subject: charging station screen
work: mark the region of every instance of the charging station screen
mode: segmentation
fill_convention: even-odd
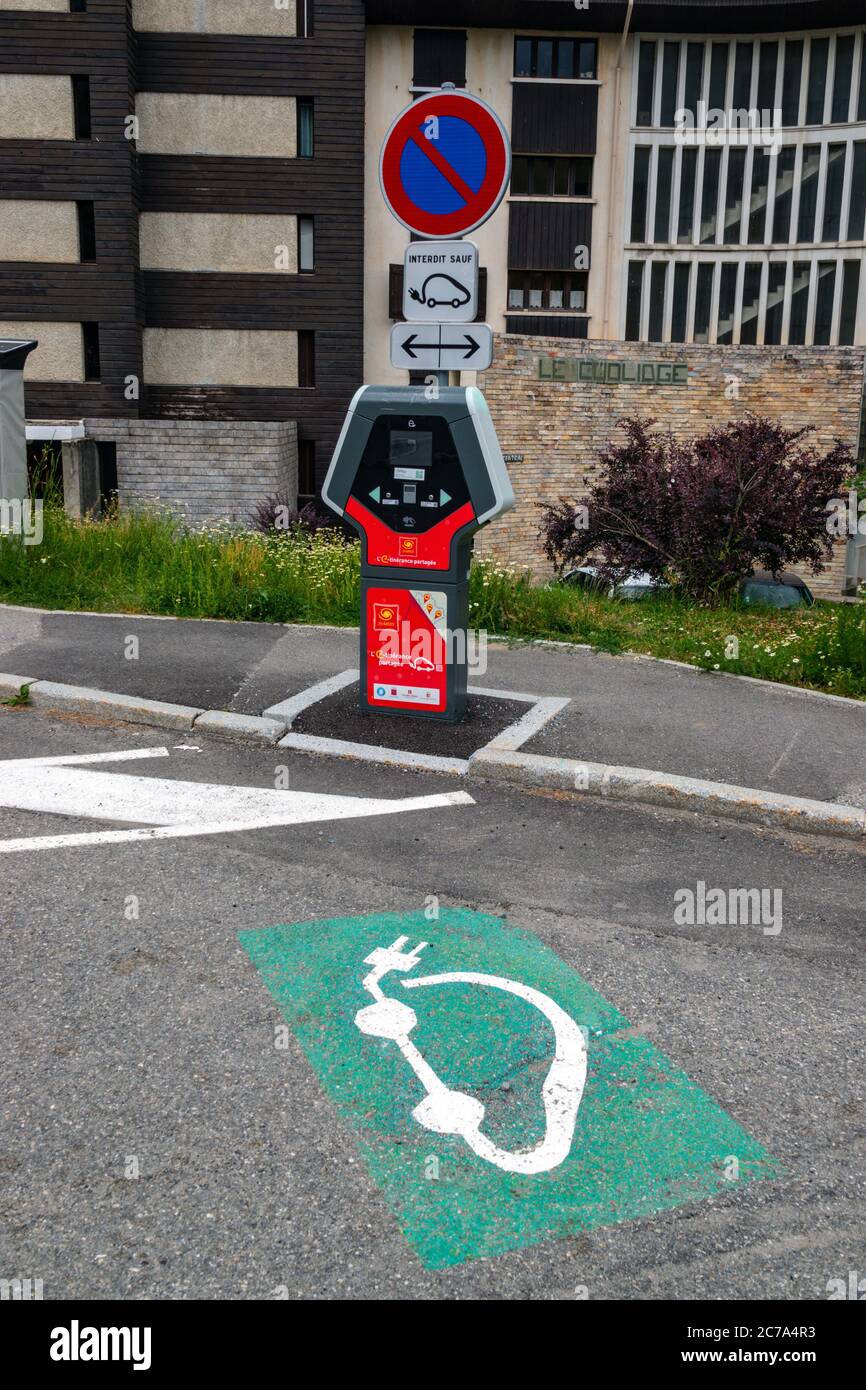
[[[390,463],[396,467],[408,466],[426,469],[433,464],[433,434],[429,431],[407,430],[392,430],[390,434]]]

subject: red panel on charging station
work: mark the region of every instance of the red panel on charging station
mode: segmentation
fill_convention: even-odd
[[[443,712],[447,702],[447,634],[448,620],[447,597],[444,592],[420,587],[416,590],[383,587],[368,589],[365,627],[367,646],[367,699],[372,707]]]
[[[371,565],[427,570],[447,570],[450,565],[451,543],[458,531],[475,519],[475,510],[469,501],[429,530],[415,534],[401,534],[390,529],[354,497],[350,497],[346,506],[346,513],[361,525],[367,538],[367,561]]]

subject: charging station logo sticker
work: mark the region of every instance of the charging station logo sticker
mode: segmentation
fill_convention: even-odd
[[[438,1268],[670,1209],[720,1193],[732,1198],[743,1184],[780,1174],[767,1152],[594,989],[537,938],[496,918],[461,909],[443,909],[432,923],[422,912],[335,919],[241,933],[242,944],[296,1034],[325,1091],[352,1132],[407,1240],[427,1267]]]

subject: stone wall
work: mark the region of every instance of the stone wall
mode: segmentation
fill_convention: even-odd
[[[837,435],[857,451],[866,353],[863,348],[740,347],[642,344],[497,335],[492,369],[479,376],[505,454],[523,455],[522,461],[508,463],[517,498],[515,509],[483,531],[475,550],[545,574],[550,571],[537,543],[539,513],[535,503],[578,497],[596,477],[599,451],[618,435],[617,421],[627,414],[653,418],[682,439],[750,411],[781,420],[789,427],[815,425],[815,443],[828,449]],[[819,577],[803,576],[824,597],[840,596],[845,572],[845,545],[838,544],[832,565]],[[610,381],[626,373],[637,382]]]
[[[152,505],[166,507],[196,527],[223,520],[245,525],[255,505],[276,492],[288,494],[292,506],[297,502],[298,474],[297,424],[292,421],[275,422],[103,419],[85,421],[88,438],[116,443],[120,506]]]

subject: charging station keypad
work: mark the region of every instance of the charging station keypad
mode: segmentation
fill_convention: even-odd
[[[382,416],[373,424],[350,495],[394,532],[424,533],[470,502],[469,492],[447,421],[434,416],[414,417]]]

